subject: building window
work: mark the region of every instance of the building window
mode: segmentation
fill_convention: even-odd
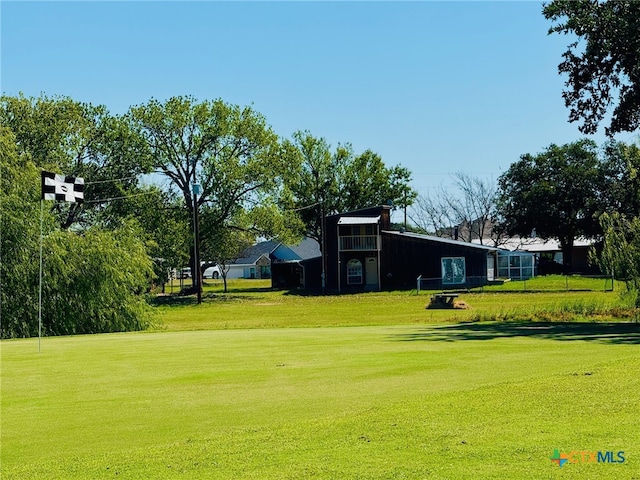
[[[466,281],[466,272],[465,257],[444,257],[441,259],[442,271],[442,284],[464,284]]]
[[[535,276],[535,264],[533,254],[526,252],[500,252],[498,255],[498,276],[502,278],[508,278],[516,280],[525,280]]]
[[[271,267],[267,265],[262,265],[264,266],[260,266],[260,278],[263,279],[267,279],[271,278]]]
[[[356,259],[351,259],[347,264],[347,284],[351,285],[358,284],[362,284],[362,262]]]

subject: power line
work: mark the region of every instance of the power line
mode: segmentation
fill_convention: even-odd
[[[137,178],[137,176],[129,176],[131,177],[126,177],[122,178],[105,180],[89,182],[85,182],[85,185],[99,184],[104,183],[115,182]]]
[[[115,200],[130,198],[139,196],[155,194],[155,190],[150,192],[146,192],[142,193],[123,196],[118,197],[114,197],[102,199],[92,200],[85,200],[84,203],[102,203],[109,202]]]
[[[319,201],[318,202],[308,205],[294,209],[287,210],[287,211],[294,212],[304,210],[321,204],[323,202]]]

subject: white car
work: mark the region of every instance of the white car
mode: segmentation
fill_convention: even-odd
[[[180,279],[191,278],[191,269],[188,267],[184,268],[183,268],[177,273],[176,278]]]
[[[220,267],[217,265],[209,267],[203,271],[203,278],[205,279],[209,278],[212,279],[216,279],[220,278],[221,274]]]

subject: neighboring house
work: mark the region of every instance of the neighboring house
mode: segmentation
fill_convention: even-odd
[[[552,239],[546,240],[539,238],[513,238],[503,243],[500,248],[504,250],[514,251],[527,252],[535,257],[536,271],[539,275],[550,274],[558,274],[563,272],[563,255],[561,246],[558,240]],[[580,237],[575,239],[572,253],[572,257],[568,263],[568,273],[599,274],[600,272],[597,266],[589,264],[589,251],[596,245],[596,241]]]
[[[449,239],[458,240],[480,244],[490,245],[496,243],[495,234],[495,225],[493,221],[489,219],[484,220],[477,219],[470,222],[465,220],[459,224],[452,227],[441,229],[437,231],[435,236]]]
[[[245,250],[240,257],[232,263],[228,265],[227,279],[267,279],[271,278],[271,264],[270,255],[281,243],[274,241],[266,241],[257,244]]]
[[[280,242],[272,241],[261,242],[245,250],[239,258],[229,266],[227,278],[267,279],[271,278],[273,286],[279,288],[291,288],[304,287],[304,276],[301,272],[306,268],[312,268],[307,265],[303,266],[303,263],[315,260],[319,268],[321,255],[319,245],[314,239],[305,238],[296,245],[286,245]],[[310,276],[312,272],[307,272]]]
[[[322,270],[321,265],[321,251],[317,241],[310,238],[304,238],[301,242],[296,245],[289,245],[281,244],[271,253],[272,285],[275,288],[312,288],[314,277],[317,281],[318,285]],[[308,283],[307,278],[311,280],[311,284]]]

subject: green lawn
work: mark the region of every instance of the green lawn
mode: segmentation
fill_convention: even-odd
[[[348,479],[430,478],[443,479],[487,478],[640,479],[640,328],[632,323],[577,323],[483,322],[461,323],[467,316],[480,311],[562,305],[568,298],[545,294],[476,293],[461,295],[472,308],[453,312],[424,310],[429,298],[401,292],[320,298],[286,295],[238,284],[227,297],[209,286],[203,305],[162,305],[163,327],[154,332],[51,338],[44,339],[39,354],[36,339],[1,342],[2,376],[1,471],[3,479],[323,478]],[[549,460],[554,451],[625,451],[624,464],[567,464],[561,468]],[[592,292],[590,296],[569,298],[569,303],[594,301],[615,304],[618,295]]]
[[[229,283],[229,294],[223,294],[222,280],[206,280],[202,305],[195,305],[195,297],[163,299],[158,310],[162,329],[173,331],[248,328],[389,325],[409,325],[497,319],[522,320],[618,320],[610,315],[612,308],[620,304],[620,284],[615,292],[603,291],[603,279],[573,279],[574,284],[580,283],[581,289],[574,291],[554,290],[556,285],[562,286],[565,281],[557,277],[533,280],[533,284],[543,292],[522,292],[523,284],[532,282],[508,282],[515,292],[506,291],[504,286],[489,287],[484,291],[461,293],[459,299],[467,304],[468,309],[442,310],[425,310],[430,298],[430,292],[422,292],[418,295],[416,291],[376,292],[348,295],[307,296],[269,289],[270,280],[237,280]]]

